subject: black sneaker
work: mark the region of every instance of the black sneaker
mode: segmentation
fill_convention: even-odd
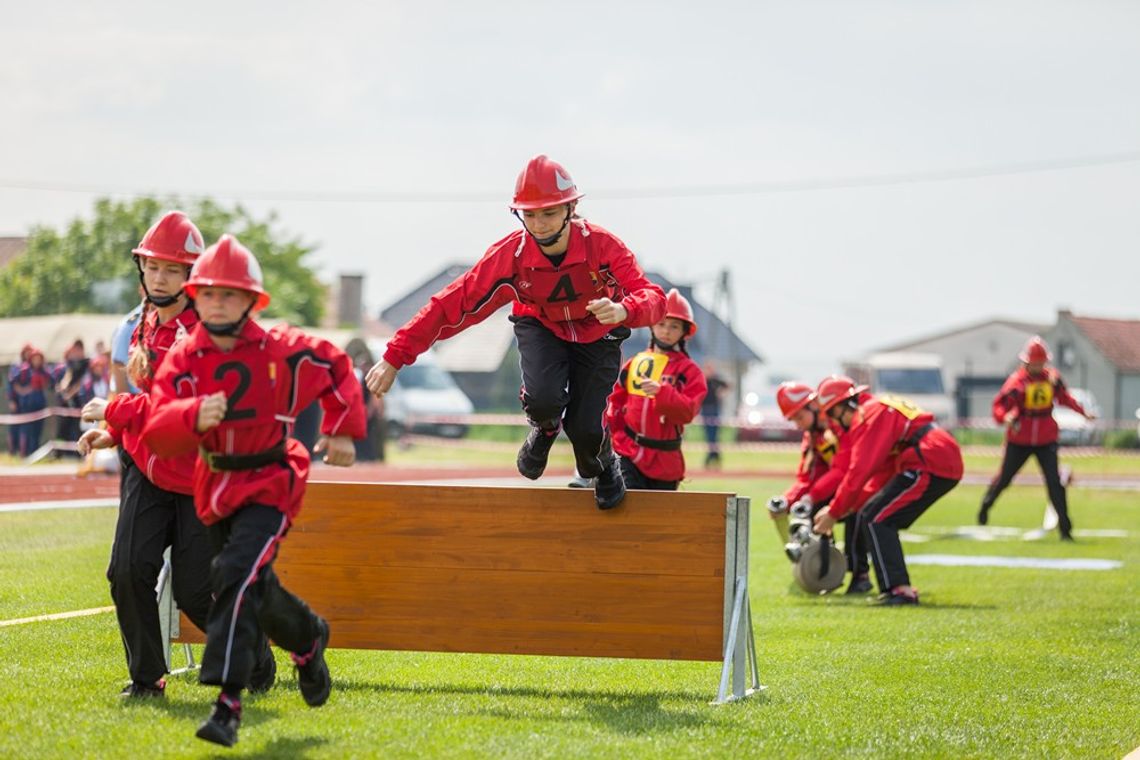
[[[561,428],[556,428],[552,431],[533,426],[518,453],[517,460],[518,471],[525,477],[532,480],[536,480],[541,477],[547,465],[550,450]]]
[[[227,747],[232,747],[238,740],[237,732],[240,722],[241,706],[239,701],[223,694],[218,699],[209,718],[201,724],[196,732],[198,738]]]
[[[309,652],[303,655],[292,654],[291,656],[297,668],[298,684],[303,698],[310,707],[322,706],[327,700],[331,691],[331,676],[324,655],[330,636],[329,626],[326,620],[318,617],[318,626],[321,632]]]
[[[126,685],[119,696],[124,699],[136,699],[159,698],[164,697],[165,683],[165,679],[161,679],[153,684],[149,684],[133,681]]]
[[[866,594],[873,590],[873,585],[867,576],[860,576],[853,578],[846,590],[844,594],[851,595],[859,595]]]
[[[595,496],[597,507],[602,510],[607,510],[618,506],[626,494],[626,488],[620,466],[616,457],[611,457],[608,464],[596,478],[595,489]]]
[[[1075,543],[1075,539],[1071,533],[1062,533],[1060,536],[1060,540],[1063,542]]]
[[[892,592],[881,599],[878,604],[882,606],[920,605],[918,593],[914,591],[913,595],[900,592]]]
[[[259,660],[251,674],[248,688],[251,693],[263,693],[268,691],[275,683],[277,668],[277,664],[271,647],[267,638],[263,637]]]
[[[987,525],[988,521],[988,508],[984,506],[979,509],[977,516],[977,524],[981,526]]]

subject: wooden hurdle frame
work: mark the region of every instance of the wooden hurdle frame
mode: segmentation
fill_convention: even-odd
[[[726,493],[631,491],[617,510],[598,511],[590,490],[330,482],[309,483],[302,512],[283,544],[275,566],[282,583],[330,621],[331,647],[398,650],[717,661],[723,663],[715,704],[735,701],[765,687],[760,687],[748,590],[749,498]],[[202,642],[201,634],[170,606],[172,642]]]

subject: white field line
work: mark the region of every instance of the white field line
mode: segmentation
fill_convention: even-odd
[[[1084,558],[1062,559],[1036,558],[1021,558],[994,556],[971,556],[936,554],[913,554],[907,557],[907,564],[923,565],[1021,568],[1064,570],[1111,570],[1120,568],[1123,563],[1113,560]]]
[[[30,623],[73,618],[101,614],[114,611],[115,606],[109,606],[75,611],[42,615],[38,616],[0,621],[0,627],[12,626]]]
[[[118,506],[119,498],[99,498],[97,499],[86,499],[43,501],[21,502],[5,504],[0,504],[0,513],[56,509],[100,508]]]

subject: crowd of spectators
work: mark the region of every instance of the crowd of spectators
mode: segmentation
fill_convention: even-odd
[[[29,343],[22,348],[18,361],[10,367],[7,380],[9,414],[17,415],[17,422],[8,425],[8,449],[12,454],[27,458],[40,447],[47,419],[52,415],[44,413],[51,407],[75,410],[74,414],[58,414],[55,438],[71,442],[77,440],[80,434],[79,410],[94,397],[106,397],[110,391],[110,354],[101,340],[96,344],[94,352],[89,356],[82,340],[77,339],[64,352],[59,363],[48,363],[42,350]]]

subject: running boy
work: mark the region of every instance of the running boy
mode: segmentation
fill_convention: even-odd
[[[222,687],[212,714],[197,730],[197,737],[226,746],[235,744],[241,716],[241,691],[249,685],[261,633],[292,654],[303,699],[312,707],[326,703],[332,684],[324,653],[329,641],[329,624],[279,583],[272,566],[279,546],[300,509],[311,462],[306,449],[290,435],[295,415],[317,397],[323,406],[322,439],[317,445],[329,464],[348,466],[354,462],[353,438],[365,435],[365,417],[360,388],[349,357],[334,346],[284,325],[265,331],[249,315],[269,304],[257,259],[235,239],[226,234],[197,260],[185,287],[196,303],[201,322],[169,353],[154,382],[151,414],[143,435],[156,454],[168,456],[199,448],[200,456],[195,470],[194,495],[198,517],[206,524],[217,551],[212,576],[214,598],[207,623],[207,639],[199,681]]]

